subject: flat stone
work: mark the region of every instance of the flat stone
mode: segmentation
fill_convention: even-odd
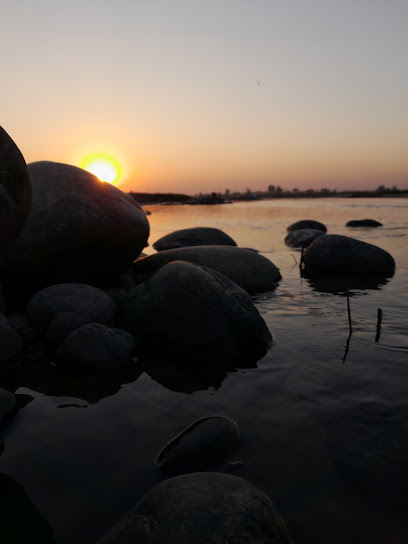
[[[348,227],[378,227],[383,226],[382,223],[372,219],[364,219],[360,220],[351,220],[346,223],[347,228]]]
[[[251,250],[235,247],[210,245],[208,246],[199,246],[165,250],[137,260],[132,265],[134,279],[137,283],[141,283],[167,263],[178,260],[186,261],[213,269],[223,274],[247,291],[252,294],[273,290],[281,277],[279,270],[269,259]]]
[[[214,472],[197,472],[171,478],[157,485],[144,496],[126,518],[103,540],[101,544],[168,544],[172,542],[179,544],[223,544],[230,543],[261,544],[289,544],[287,532],[284,524],[267,497],[245,480],[233,475]]]
[[[220,229],[207,227],[195,227],[175,231],[162,237],[153,244],[153,248],[159,251],[183,247],[209,245],[220,245],[237,246],[236,242],[229,236]]]

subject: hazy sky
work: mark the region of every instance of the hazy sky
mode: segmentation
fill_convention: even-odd
[[[231,190],[264,190],[270,183],[287,188],[374,188],[381,184],[408,187],[408,0],[36,0],[2,0],[0,8],[1,125],[17,143],[27,162],[50,160],[78,165],[89,152],[106,152],[122,165],[122,178],[118,185],[123,190],[190,193]]]

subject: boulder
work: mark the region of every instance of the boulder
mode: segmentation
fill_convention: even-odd
[[[225,417],[208,417],[199,420],[194,423],[168,444],[165,449],[161,452],[157,460],[160,465],[161,470],[168,473],[180,473],[197,471],[208,467],[214,464],[224,457],[235,445],[239,435],[239,430],[235,422]]]
[[[320,222],[313,220],[300,220],[288,226],[286,230],[290,231],[302,229],[313,229],[322,230],[323,232],[327,232],[327,229],[325,225]]]
[[[290,246],[296,248],[304,248],[308,246],[313,241],[317,238],[325,234],[325,232],[319,229],[315,229],[305,228],[306,229],[301,229],[289,231],[285,239],[285,243]]]
[[[48,345],[55,348],[59,346],[67,335],[82,326],[89,323],[100,323],[113,326],[116,313],[116,305],[112,298],[107,294],[93,286],[77,283],[52,285],[40,291],[31,298],[27,306],[27,319],[38,333]]]
[[[155,544],[167,544],[171,542],[179,544],[217,544],[234,543],[263,544],[289,544],[286,527],[267,497],[245,480],[236,476],[214,472],[196,472],[186,475],[176,476],[158,484],[145,495],[123,521],[105,538],[101,544],[128,544],[132,543]]]
[[[30,177],[25,161],[20,151],[14,142],[1,126],[0,129],[0,264],[5,255],[13,246],[20,235],[26,223],[30,213],[32,199]]]
[[[23,344],[19,334],[10,324],[7,319],[3,314],[0,314],[0,369],[18,364],[21,360],[23,348]]]
[[[162,237],[153,244],[153,248],[159,251],[183,247],[209,245],[218,245],[237,246],[234,240],[220,229],[205,227],[195,227],[186,229],[178,230]]]
[[[165,347],[185,355],[201,356],[229,360],[242,357],[259,358],[265,354],[272,341],[271,335],[264,321],[247,293],[228,278],[215,270],[186,262],[174,261],[165,265],[144,283],[129,291],[120,306],[123,326],[135,336],[140,337],[142,343]]]
[[[153,255],[136,260],[132,265],[133,277],[138,284],[144,281],[164,265],[173,261],[180,260],[187,261],[216,270],[229,278],[248,292],[252,294],[273,290],[281,277],[279,270],[270,260],[255,252],[248,249],[228,246],[218,246],[210,245],[208,246],[188,247],[161,251]]]
[[[0,388],[0,429],[3,429],[11,421],[18,410],[17,400],[16,395],[4,389]]]
[[[360,220],[351,220],[346,223],[347,228],[348,227],[378,227],[383,226],[382,223],[372,219],[364,219]]]
[[[391,277],[395,271],[395,264],[394,260],[390,254],[384,250],[374,245],[349,237],[338,235],[326,235],[318,238],[308,246],[304,253],[303,260],[303,269],[308,275],[323,274],[342,274]]]
[[[2,274],[4,283],[10,287],[32,293],[43,287],[58,283],[75,282],[105,284],[118,274],[125,272],[147,242],[149,231],[149,223],[143,211],[134,199],[109,183],[100,181],[95,175],[74,166],[45,161],[28,164],[33,194],[32,213],[15,247],[7,259]]]
[[[135,339],[131,334],[123,330],[111,327],[98,323],[90,323],[79,328],[70,333],[63,341],[56,353],[56,363],[81,368],[106,369],[117,368],[124,364],[128,364],[135,350]]]

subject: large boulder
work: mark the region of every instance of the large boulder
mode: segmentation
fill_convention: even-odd
[[[363,219],[359,220],[351,220],[346,223],[347,228],[348,227],[378,227],[383,226],[382,223],[372,219]]]
[[[168,444],[160,454],[157,460],[160,465],[161,470],[168,473],[181,473],[197,471],[208,467],[214,464],[224,457],[235,445],[239,435],[239,429],[235,422],[227,418],[218,416],[213,416],[201,419],[192,424]]]
[[[183,260],[213,269],[222,273],[251,294],[273,290],[281,277],[279,270],[270,260],[251,250],[236,247],[209,245],[210,246],[189,247],[165,250],[150,256],[138,259],[132,265],[134,279],[137,283],[141,283],[167,263],[178,260]]]
[[[304,253],[303,260],[303,268],[306,273],[310,275],[321,274],[335,274],[376,276],[391,277],[395,271],[395,262],[391,255],[386,251],[374,245],[349,237],[338,235],[326,235],[318,238],[308,246]]]
[[[146,494],[122,522],[105,538],[101,544],[167,544],[171,542],[179,544],[219,544],[234,543],[263,544],[289,544],[286,527],[267,497],[245,480],[236,476],[214,472],[196,472],[190,474],[173,477],[157,485]]]
[[[206,227],[195,227],[175,231],[162,237],[153,244],[153,248],[159,251],[183,247],[209,245],[220,245],[237,246],[236,242],[228,235],[219,229]]]
[[[124,364],[128,364],[135,350],[135,340],[133,336],[126,331],[120,329],[114,328],[98,323],[89,323],[71,332],[63,341],[56,353],[56,363],[84,369],[104,370],[117,368]]]
[[[6,260],[3,278],[6,284],[31,293],[45,286],[66,282],[78,282],[100,284],[108,282],[114,276],[125,271],[146,244],[149,232],[149,223],[141,207],[129,196],[110,184],[99,180],[95,175],[74,166],[45,161],[28,164],[33,194],[32,213],[14,249]]]
[[[321,236],[325,235],[325,232],[319,229],[315,229],[305,228],[306,229],[301,229],[289,231],[285,238],[285,243],[289,246],[295,248],[305,248],[311,244],[315,239]]]
[[[286,230],[290,231],[302,229],[316,229],[324,231],[322,232],[327,232],[327,227],[323,224],[322,223],[315,220],[300,220],[288,226]]]
[[[21,360],[23,349],[23,343],[17,331],[10,324],[6,316],[0,313],[0,369],[14,365],[20,362]]]
[[[0,265],[6,253],[11,249],[24,228],[30,213],[32,199],[30,177],[24,158],[14,142],[1,126],[0,129]]]
[[[110,296],[97,288],[86,284],[69,283],[67,284],[60,284],[48,287],[36,293],[29,301],[27,307],[27,318],[30,323],[48,345],[55,348],[59,346],[69,333],[88,323],[100,323],[113,326],[116,314],[116,304]]]
[[[264,321],[247,293],[228,278],[215,270],[203,267],[187,262],[174,261],[165,265],[144,283],[129,291],[121,304],[122,325],[143,342],[156,347],[161,345],[181,354],[228,360],[244,357],[259,359],[265,354],[272,341],[271,335]]]

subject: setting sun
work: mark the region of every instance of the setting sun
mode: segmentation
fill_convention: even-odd
[[[115,160],[108,156],[103,154],[97,154],[90,156],[86,157],[82,162],[81,167],[86,170],[97,176],[101,180],[113,184],[117,182],[120,176],[121,172],[120,168],[118,164]]]

